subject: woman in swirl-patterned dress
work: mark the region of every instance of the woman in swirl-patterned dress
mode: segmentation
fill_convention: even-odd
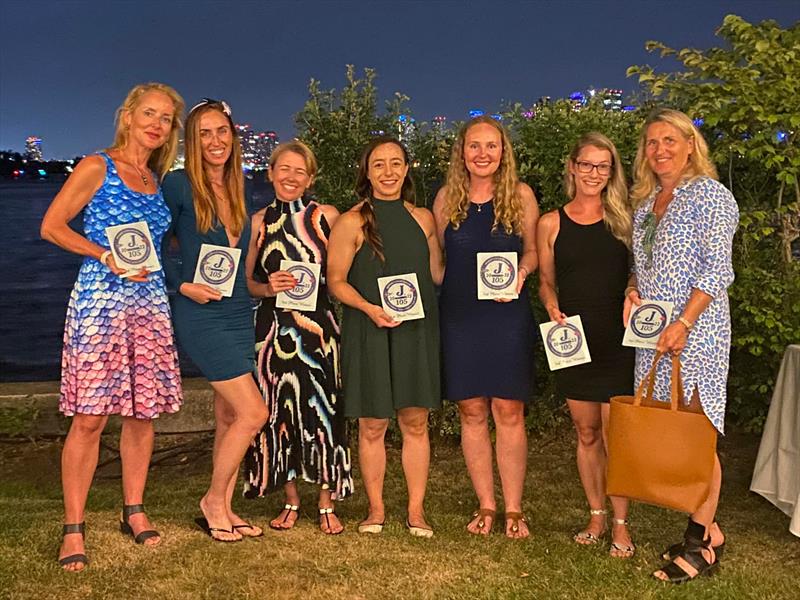
[[[738,222],[738,207],[730,191],[717,181],[716,169],[709,159],[706,142],[689,117],[677,110],[661,109],[650,114],[643,127],[635,162],[635,182],[630,194],[636,208],[633,225],[633,243],[635,274],[627,289],[623,319],[626,323],[632,305],[640,304],[640,298],[673,302],[676,319],[662,333],[657,344],[658,351],[680,355],[681,371],[684,397],[700,404],[705,415],[719,432],[723,433],[731,332],[731,324],[727,288],[734,279],[731,255],[732,241]],[[690,516],[683,542],[666,549],[664,559],[671,561],[653,574],[658,579],[678,583],[717,569],[725,538],[715,519],[721,484],[720,461],[715,457],[708,499]],[[663,359],[658,366],[654,398],[670,398],[670,363]],[[654,357],[654,350],[636,349],[636,385],[647,375]]]
[[[120,447],[122,463],[123,503],[121,531],[134,537],[137,543],[155,546],[162,540],[145,515],[142,502],[154,438],[152,419],[163,413],[175,413],[182,404],[182,392],[163,273],[142,271],[125,277],[126,269],[116,266],[105,231],[107,227],[142,221],[147,223],[155,247],[150,250],[159,254],[162,239],[171,221],[158,184],[173,162],[177,151],[180,117],[185,103],[174,89],[162,84],[153,83],[134,86],[118,110],[115,140],[110,149],[83,159],[50,205],[41,225],[41,237],[71,252],[85,256],[67,308],[62,365],[60,411],[73,419],[62,452],[62,481],[65,510],[63,540],[57,561],[67,571],[82,571],[88,563],[84,546],[84,509],[98,459],[100,436],[111,413],[122,416]],[[71,229],[68,222],[84,211],[84,235]]]
[[[324,280],[327,263],[327,246],[330,229],[340,213],[333,207],[302,197],[317,172],[316,158],[303,142],[293,141],[279,145],[270,158],[269,177],[275,187],[276,201],[253,216],[253,235],[247,262],[248,286],[252,295],[261,299],[256,318],[257,381],[269,409],[270,418],[246,455],[246,496],[257,497],[283,486],[285,497],[285,507],[269,525],[275,530],[289,530],[299,517],[298,478],[320,486],[318,509],[320,529],[327,534],[341,534],[343,527],[333,510],[332,499],[342,499],[352,492],[351,464],[346,421],[341,405],[341,387],[339,365],[339,326]],[[315,310],[305,311],[276,308],[276,293],[294,288],[298,281],[291,273],[280,268],[281,259],[320,264],[320,281]]]

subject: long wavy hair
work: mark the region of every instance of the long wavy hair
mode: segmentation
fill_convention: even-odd
[[[377,147],[386,144],[393,144],[401,149],[406,166],[410,164],[408,152],[404,145],[395,138],[390,136],[378,136],[368,143],[361,155],[355,187],[355,194],[362,202],[359,212],[362,218],[362,230],[365,240],[381,263],[385,262],[382,239],[379,232],[372,203],[372,186],[368,176],[369,172],[369,160],[372,153]],[[414,184],[408,171],[401,186],[400,200],[416,204],[416,196]]]
[[[148,160],[148,167],[162,179],[173,165],[178,151],[179,137],[185,104],[184,100],[176,90],[166,84],[155,82],[151,82],[137,85],[130,90],[122,104],[117,109],[115,115],[115,134],[113,144],[105,151],[120,150],[126,148],[129,138],[129,129],[125,126],[123,116],[133,112],[138,105],[143,95],[153,91],[161,92],[170,98],[174,107],[174,114],[170,132],[166,142],[160,147],[153,151]]]
[[[244,179],[242,167],[242,151],[238,132],[230,115],[226,113],[226,107],[220,102],[208,102],[192,110],[187,117],[185,127],[185,170],[191,185],[198,231],[203,234],[216,225],[219,220],[216,208],[214,192],[204,167],[200,134],[200,121],[203,115],[211,111],[216,111],[226,117],[232,134],[232,151],[224,166],[223,179],[231,222],[227,224],[233,235],[238,237],[242,233],[247,215],[244,194]]]
[[[493,177],[494,183],[494,229],[502,225],[506,232],[520,234],[522,230],[523,210],[522,202],[517,193],[518,181],[516,162],[510,138],[505,128],[496,119],[483,115],[472,119],[462,126],[453,145],[446,181],[446,215],[453,228],[457,229],[466,217],[469,206],[470,174],[464,161],[464,147],[466,135],[471,127],[482,123],[492,126],[499,132],[502,143],[502,154],[500,164]]]
[[[717,180],[718,176],[716,168],[709,156],[708,145],[700,132],[691,119],[683,112],[667,108],[660,108],[651,112],[642,126],[634,166],[634,183],[631,189],[630,195],[635,207],[652,195],[658,183],[657,177],[650,167],[646,155],[647,130],[650,125],[659,122],[667,123],[675,127],[686,140],[691,140],[693,150],[689,156],[687,165],[682,175],[682,182],[704,176]]]
[[[612,158],[612,171],[605,187],[601,193],[601,198],[603,209],[603,220],[606,226],[613,236],[622,242],[629,248],[631,247],[632,223],[631,210],[628,201],[627,184],[617,149],[611,140],[600,132],[589,132],[580,137],[565,160],[564,181],[564,189],[568,198],[573,199],[576,193],[575,175],[570,172],[570,166],[576,169],[576,161],[583,147],[591,146],[608,151]]]

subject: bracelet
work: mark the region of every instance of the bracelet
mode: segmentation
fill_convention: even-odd
[[[625,288],[624,293],[624,297],[627,297],[631,291],[636,291],[638,294],[638,288],[635,286],[629,286]]]
[[[683,316],[679,316],[676,320],[685,326],[688,332],[692,331],[694,324]]]
[[[99,260],[103,265],[107,266],[106,261],[111,254],[111,250],[105,250],[101,255],[99,259]]]
[[[521,278],[524,280],[530,274],[527,268],[523,266],[520,266],[518,270],[519,270],[521,277],[521,273],[524,269],[525,273],[525,276]]]

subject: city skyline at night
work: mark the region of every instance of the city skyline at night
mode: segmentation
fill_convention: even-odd
[[[0,4],[0,148],[23,151],[28,136],[42,138],[45,159],[67,158],[95,151],[112,142],[114,112],[132,85],[153,79],[175,86],[190,106],[201,96],[224,98],[231,104],[237,123],[250,123],[254,131],[273,131],[281,139],[291,139],[295,134],[293,118],[306,101],[309,79],[317,79],[321,89],[342,88],[346,64],[376,69],[380,105],[397,91],[409,95],[408,114],[421,124],[445,116],[447,124],[465,119],[473,107],[494,114],[515,101],[531,107],[542,97],[567,98],[578,89],[623,89],[625,94],[610,100],[615,103],[638,89],[637,81],[624,76],[629,65],[650,63],[666,70],[677,66],[645,51],[647,40],[660,40],[674,47],[706,48],[720,44],[713,32],[731,12],[753,22],[772,18],[787,27],[800,18],[797,4],[789,1],[633,1],[495,2],[490,5],[469,0],[429,2],[281,1],[267,3],[195,1],[191,2],[70,2],[9,0]]]

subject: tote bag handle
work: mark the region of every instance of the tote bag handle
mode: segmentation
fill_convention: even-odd
[[[673,411],[678,411],[678,407],[684,401],[680,372],[680,361],[678,355],[671,355],[672,365],[670,384],[670,409]],[[642,381],[639,386],[635,395],[633,405],[640,406],[643,396],[647,401],[652,402],[655,383],[655,378],[657,365],[660,359],[664,356],[664,352],[657,352],[647,376]],[[648,387],[645,394],[645,386]]]

